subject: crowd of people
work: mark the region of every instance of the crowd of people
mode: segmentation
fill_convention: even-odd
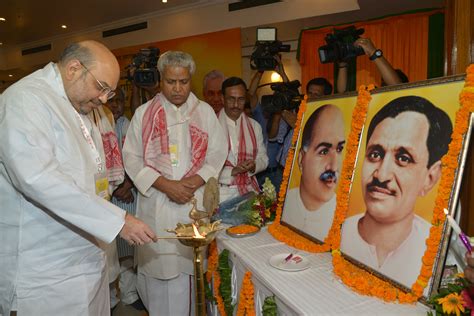
[[[239,77],[227,77],[219,70],[210,71],[203,79],[203,101],[190,90],[196,67],[192,55],[179,51],[166,51],[158,59],[159,80],[154,86],[142,87],[134,85],[130,105],[133,115],[130,122],[124,115],[125,93],[117,87],[120,71],[116,57],[103,45],[93,40],[70,44],[55,63],[51,63],[9,87],[0,98],[0,126],[3,140],[0,144],[0,204],[9,211],[0,213],[0,249],[4,274],[0,274],[0,316],[15,311],[20,315],[49,315],[65,309],[69,315],[107,315],[118,302],[117,287],[122,302],[138,309],[146,308],[150,315],[186,315],[194,313],[193,250],[174,240],[160,239],[158,234],[180,222],[189,222],[188,214],[192,198],[202,209],[204,184],[212,177],[218,179],[221,202],[252,192],[259,192],[266,177],[279,189],[297,118],[296,110],[267,111],[263,108],[257,92],[264,71],[256,71],[249,86]],[[302,144],[298,157],[301,178],[299,187],[289,191],[287,204],[299,212],[284,213],[283,220],[322,241],[331,226],[335,199],[335,188],[342,162],[342,151],[345,144],[344,121],[339,109],[329,103],[315,111],[307,121],[302,133]],[[396,133],[398,119],[407,116],[416,124],[427,123],[420,109],[401,106],[396,114],[380,114],[370,127],[366,147],[371,153],[364,160],[366,175],[363,179],[368,201],[367,212],[348,221],[346,232],[354,230],[360,244],[377,247],[376,255],[354,254],[372,260],[375,268],[393,250],[383,237],[385,232],[373,228],[375,222],[387,220],[377,214],[377,194],[393,188],[382,172],[374,173],[378,165],[384,165],[383,157],[396,150],[382,140],[378,126],[386,125]],[[430,148],[420,154],[419,171],[407,184],[418,183],[416,194],[428,192],[439,179],[441,150],[434,157]],[[400,72],[394,69],[369,39],[359,39],[356,43],[377,66],[386,85],[407,81]],[[314,78],[308,82],[305,91],[311,101],[332,94],[333,86],[324,78]],[[347,64],[338,63],[338,92],[344,92],[347,79]],[[474,280],[474,259],[467,257],[466,277]],[[276,70],[285,82],[290,82],[278,54]],[[415,220],[413,226],[425,236],[427,230]],[[419,100],[401,100],[406,103],[430,107]],[[342,236],[342,248],[352,249],[349,240]],[[402,243],[410,234],[411,229],[398,237]],[[427,139],[434,132],[425,127]],[[411,156],[401,149],[400,155]]]

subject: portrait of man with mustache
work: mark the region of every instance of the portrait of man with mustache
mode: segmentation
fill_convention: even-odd
[[[366,207],[366,212],[349,217],[342,226],[341,251],[345,254],[401,284],[410,288],[419,275],[422,263],[421,259],[426,248],[425,244],[431,226],[430,222],[415,214],[415,204],[418,198],[424,196],[430,192],[441,177],[441,158],[447,153],[452,131],[452,124],[448,115],[425,98],[417,96],[403,96],[389,102],[372,119],[367,131],[366,148],[361,174],[363,199]]]
[[[335,193],[342,164],[343,151],[345,143],[344,123],[342,111],[336,105],[326,104],[314,111],[305,124],[301,138],[301,145],[298,155],[298,166],[301,172],[300,186],[289,190],[285,202],[282,218],[283,222],[320,241],[324,241],[332,224],[336,202],[336,197]]]

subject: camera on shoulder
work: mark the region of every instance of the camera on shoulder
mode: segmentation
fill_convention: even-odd
[[[134,82],[138,86],[153,86],[160,81],[160,77],[159,73],[157,69],[157,62],[160,54],[160,50],[155,47],[146,48],[140,49],[138,53],[134,55],[132,59],[132,63],[126,67],[129,69],[127,79]],[[133,76],[132,76],[130,71],[133,67],[135,70]]]
[[[274,93],[273,95],[266,95],[262,96],[261,101],[261,105],[264,112],[271,113],[277,113],[286,110],[290,111],[298,109],[303,97],[299,92],[298,88],[301,86],[300,82],[297,80],[293,80],[295,81],[272,83],[270,86]]]
[[[341,29],[334,29],[333,34],[327,34],[325,38],[327,45],[321,46],[318,50],[321,63],[332,63],[336,62],[347,61],[351,59],[364,54],[364,50],[360,47],[354,46],[354,42],[364,33],[364,29],[356,29],[354,25]]]
[[[277,65],[277,62],[274,57],[277,54],[281,52],[289,52],[291,47],[290,45],[285,45],[281,43],[283,42],[277,40],[277,29],[273,27],[269,27],[265,28],[257,28],[257,40],[252,54],[250,60],[250,64],[252,69],[256,69],[259,71],[274,70]]]

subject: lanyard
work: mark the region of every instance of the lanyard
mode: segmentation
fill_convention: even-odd
[[[91,148],[94,159],[97,165],[97,170],[99,174],[103,172],[102,160],[99,153],[87,128],[82,118],[76,110],[74,108],[76,116],[79,119],[80,123],[80,127],[83,135],[90,147]]]

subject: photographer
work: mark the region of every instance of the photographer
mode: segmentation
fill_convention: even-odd
[[[157,62],[160,52],[159,48],[153,47],[140,49],[139,52],[132,57],[132,62],[128,67],[128,75],[127,79],[132,82],[132,89],[131,93],[130,106],[132,114],[133,115],[136,109],[142,104],[153,98],[156,94],[160,92],[160,75],[157,69]]]
[[[257,176],[259,185],[262,185],[268,176],[278,192],[282,179],[283,171],[277,159],[279,151],[281,152],[285,139],[292,129],[296,120],[296,114],[291,111],[284,110],[273,113],[264,110],[262,106],[262,102],[258,102],[257,90],[264,71],[262,70],[256,72],[251,82],[248,93],[250,98],[250,102],[254,117],[261,125],[267,147],[267,152],[269,160],[267,169]],[[277,53],[274,57],[276,65],[275,70],[282,78],[284,83],[288,83],[289,80],[285,72],[283,64],[280,57]]]
[[[407,76],[399,69],[394,69],[392,66],[384,56],[382,50],[376,48],[370,38],[359,38],[352,44],[356,47],[363,49],[364,53],[369,57],[369,60],[373,61],[377,68],[382,78],[382,86],[399,84],[408,82]],[[348,66],[347,62],[338,62],[338,69],[339,73],[337,83],[338,92],[342,93],[347,90],[347,86]]]

